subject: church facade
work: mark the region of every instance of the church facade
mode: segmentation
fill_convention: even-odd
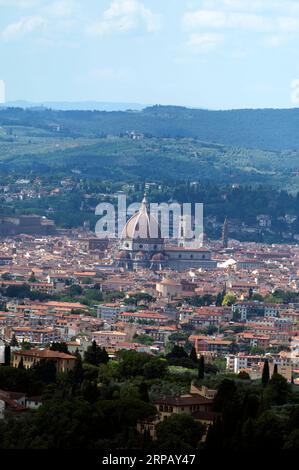
[[[140,210],[131,217],[126,224],[121,234],[119,250],[115,258],[115,262],[117,266],[129,270],[150,269],[155,270],[170,269],[178,271],[184,271],[192,268],[197,269],[201,268],[206,269],[211,269],[215,268],[217,264],[211,257],[211,252],[207,249],[201,247],[197,248],[187,247],[181,246],[167,247],[164,240],[161,235],[161,230],[158,221],[154,216],[150,214],[146,198],[144,198],[141,204]]]

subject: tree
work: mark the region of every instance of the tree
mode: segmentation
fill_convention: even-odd
[[[82,384],[84,376],[84,372],[82,362],[81,356],[77,350],[75,354],[76,359],[73,371],[72,372],[73,381],[75,386],[79,386]]]
[[[142,304],[147,305],[156,301],[156,298],[147,293],[139,292],[140,293],[135,293],[134,295],[124,299],[124,303],[127,305],[134,305],[136,306]]]
[[[243,418],[244,420],[249,419],[255,419],[257,416],[261,407],[260,406],[260,398],[258,394],[252,392],[248,389],[245,394],[242,404],[242,412]]]
[[[248,373],[244,371],[240,371],[238,375],[238,378],[242,380],[250,380],[250,377]]]
[[[81,286],[76,284],[73,284],[67,289],[67,293],[72,297],[81,296],[83,291]]]
[[[214,375],[218,373],[220,371],[215,363],[205,363],[204,366],[204,373],[207,374],[214,374]]]
[[[202,334],[210,336],[214,335],[214,333],[216,333],[218,329],[217,327],[213,325],[209,325],[209,326],[203,329],[199,330]]]
[[[184,348],[178,345],[174,345],[174,346],[171,352],[167,354],[166,358],[188,358],[188,354],[187,353],[184,349]]]
[[[8,286],[6,290],[6,294],[8,297],[21,298],[21,299],[25,298],[29,298],[31,297],[31,293],[30,288],[28,285],[24,284],[22,285],[12,285]]]
[[[68,350],[67,344],[64,342],[53,342],[50,347],[50,350],[59,352],[67,354],[70,354]]]
[[[30,277],[28,278],[28,282],[33,283],[37,282],[37,281],[34,271],[32,271]]]
[[[145,353],[139,353],[133,350],[124,351],[119,352],[118,356],[120,360],[119,368],[119,372],[120,376],[127,378],[138,376],[143,376],[144,372],[144,368],[146,364],[152,360],[152,358],[149,354]]]
[[[269,369],[269,363],[267,359],[266,359],[264,363],[262,374],[262,383],[264,388],[268,386],[270,376]]]
[[[10,342],[10,346],[12,347],[16,347],[18,346],[18,342],[15,334],[13,334]]]
[[[271,375],[273,375],[278,373],[278,365],[276,364],[274,364],[273,374]]]
[[[232,354],[237,354],[237,353],[239,350],[239,346],[236,342],[234,339],[229,347],[229,353]]]
[[[265,400],[271,405],[275,405],[279,406],[284,405],[287,401],[290,391],[290,387],[285,378],[279,374],[273,374],[269,381],[267,389],[265,395]]]
[[[198,361],[197,355],[195,347],[192,347],[190,354],[190,356],[189,356],[191,360],[195,363],[199,362]]]
[[[193,449],[197,447],[204,433],[204,426],[201,424],[196,422],[192,416],[182,413],[178,414],[173,414],[167,419],[159,423],[156,428],[158,444],[159,448],[167,450],[180,449]]]
[[[50,359],[41,359],[40,361],[35,364],[32,368],[34,375],[36,379],[41,381],[46,384],[56,383],[56,376],[57,374],[56,365],[54,361]]]
[[[223,435],[223,425],[220,416],[217,416],[215,420],[212,425],[211,424],[208,428],[205,444],[205,449],[208,450],[213,450],[221,449],[222,447]]]
[[[109,362],[109,356],[104,346],[102,349],[101,359],[101,363],[106,364]]]
[[[4,354],[4,362],[5,366],[10,366],[11,362],[11,349],[9,345],[5,345]]]
[[[18,369],[24,369],[24,365],[23,358],[22,356],[18,364]]]
[[[106,349],[104,348],[99,347],[95,341],[93,341],[91,346],[89,346],[84,356],[84,361],[92,365],[97,366],[100,364],[106,364],[109,360],[109,356],[107,353]]]
[[[259,449],[263,449],[263,450],[272,448],[277,450],[282,449],[283,445],[283,438],[284,430],[283,423],[282,419],[270,411],[265,411],[256,421],[255,446]]]
[[[208,306],[214,303],[215,303],[216,299],[215,297],[209,294],[206,294],[202,296],[194,296],[186,298],[183,300],[186,302],[190,305],[197,307],[206,306]]]
[[[223,291],[221,293],[220,291],[217,295],[215,303],[216,306],[221,306],[224,298],[224,294],[225,295]]]
[[[177,333],[172,333],[172,334],[168,336],[168,341],[174,343],[182,341],[187,341],[188,337],[189,336],[185,333],[181,332],[175,332]]]
[[[4,273],[1,275],[1,279],[5,281],[11,280],[11,276],[10,273]]]
[[[146,334],[142,334],[138,335],[137,334],[134,336],[134,340],[135,340],[139,343],[146,345],[152,345],[154,341],[154,339],[150,336]]]
[[[287,439],[283,448],[285,450],[298,450],[299,448],[299,429],[295,429],[297,430],[292,431],[287,438]]]
[[[141,400],[146,401],[144,402],[149,402],[149,400],[148,385],[145,383],[147,382],[141,382],[139,386],[139,393]]]
[[[251,286],[248,291],[248,299],[251,300],[253,295],[253,290]]]
[[[233,293],[229,292],[224,296],[222,303],[222,306],[230,306],[236,302],[236,297]]]
[[[237,391],[237,387],[235,382],[233,380],[229,379],[224,379],[220,384],[218,388],[217,393],[214,399],[213,406],[213,410],[217,412],[222,412],[224,408],[227,404],[231,402]]]
[[[199,360],[198,369],[198,377],[200,380],[204,379],[205,369],[205,362],[204,357],[205,356],[201,355]]]
[[[241,317],[240,313],[240,309],[236,308],[234,308],[233,313],[232,319],[235,323],[236,322],[240,321],[240,317]]]
[[[167,372],[168,365],[166,359],[154,358],[148,362],[144,365],[143,370],[143,374],[146,379],[152,379],[161,378],[165,376]]]

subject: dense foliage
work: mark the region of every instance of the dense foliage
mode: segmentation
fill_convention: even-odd
[[[188,449],[262,449],[269,446],[279,449],[298,449],[299,409],[299,394],[280,374],[274,373],[265,386],[258,381],[253,382],[246,376],[232,376],[221,373],[218,368],[204,363],[203,359],[197,361],[193,351],[189,355],[178,345],[165,357],[156,357],[132,351],[122,351],[115,360],[107,361],[103,354],[93,346],[86,358],[89,362],[83,362],[78,353],[74,371],[56,374],[52,361],[44,361],[29,370],[0,366],[0,389],[25,393],[29,396],[42,395],[42,405],[38,410],[19,415],[9,414],[0,423],[0,449],[76,448],[89,449],[104,449],[129,448],[171,450],[175,448]],[[153,419],[157,412],[152,402],[161,396],[184,394],[189,390],[191,380],[200,385],[212,386],[218,389],[214,402],[215,422],[209,429],[206,442],[199,442],[206,429],[191,416],[183,414],[173,416],[157,425],[157,441],[152,441],[147,433],[138,433],[136,427],[138,421]],[[193,362],[193,368],[185,370],[182,366],[186,360]],[[89,356],[99,354],[97,365],[92,364]],[[64,345],[55,344],[55,349],[65,350]],[[177,366],[171,366],[173,359],[177,360]]]
[[[160,137],[189,137],[198,138],[204,141],[220,142],[229,145],[268,149],[287,149],[298,148],[299,144],[298,135],[299,109],[277,110],[270,109],[218,111],[212,111],[197,109],[190,109],[174,106],[153,106],[138,112],[62,111],[42,109],[36,110],[13,108],[0,110],[0,124],[7,126],[26,126],[38,129],[41,136],[57,132],[57,126],[61,126],[61,132],[66,136],[83,136],[87,137],[108,135],[118,135],[132,130],[145,134]]]

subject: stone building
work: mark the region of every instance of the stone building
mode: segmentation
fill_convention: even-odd
[[[148,203],[146,197],[142,201],[139,211],[134,214],[127,222],[121,234],[119,250],[115,257],[115,262],[117,266],[133,271],[141,269],[161,270],[167,268],[177,271],[202,268],[207,269],[212,269],[216,267],[218,263],[211,259],[211,252],[205,248],[196,248],[181,246],[166,246],[164,238],[162,238],[160,225],[156,218],[150,213]]]

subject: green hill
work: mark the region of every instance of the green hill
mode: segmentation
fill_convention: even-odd
[[[148,135],[159,137],[186,137],[195,138],[203,141],[220,143],[225,145],[268,150],[299,149],[299,109],[266,109],[248,110],[212,111],[170,106],[155,106],[139,111],[116,112],[84,111],[62,111],[42,109],[28,109],[24,110],[19,108],[0,109],[0,126],[24,126],[36,128],[46,134],[54,134],[58,127],[63,135],[73,137],[96,137],[102,135],[118,135],[132,130]]]
[[[115,181],[150,180],[201,180],[216,183],[265,184],[293,190],[298,188],[299,178],[299,131],[299,110],[278,110],[206,111],[172,107],[153,107],[140,112],[106,112],[33,110],[13,109],[0,110],[0,174],[22,174],[33,172],[37,174],[59,173],[68,174],[75,173],[87,177],[98,177]]]

